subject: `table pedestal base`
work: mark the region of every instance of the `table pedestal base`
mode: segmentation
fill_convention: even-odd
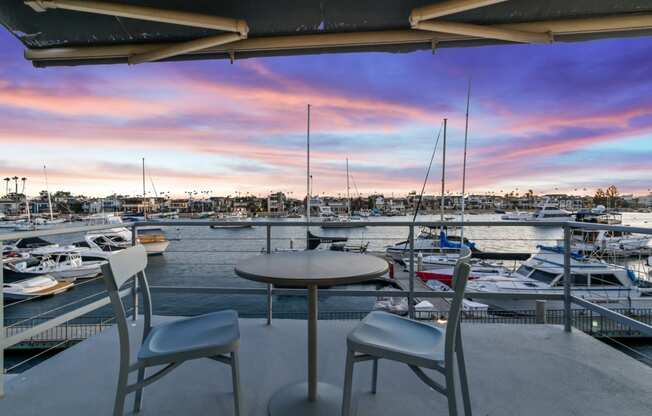
[[[274,393],[268,405],[268,410],[269,416],[328,416],[339,415],[341,411],[342,397],[342,389],[336,386],[330,384],[318,382],[318,396],[316,401],[308,401],[308,382],[303,382],[295,384],[289,385]]]

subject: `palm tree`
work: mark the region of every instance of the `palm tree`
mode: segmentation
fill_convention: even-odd
[[[4,179],[5,183],[6,181],[5,191],[6,196],[9,192],[9,183],[11,179],[12,178],[7,177],[5,178]]]
[[[18,191],[18,181],[19,177],[15,176],[11,179],[13,179],[15,183],[15,192],[17,195]]]

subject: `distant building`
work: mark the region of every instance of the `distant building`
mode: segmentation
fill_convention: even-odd
[[[285,214],[287,210],[286,207],[286,203],[287,199],[285,194],[282,192],[277,192],[269,195],[267,199],[267,210],[270,215],[281,215]]]
[[[7,215],[17,215],[21,214],[24,210],[24,197],[19,194],[10,194],[0,199],[0,213]]]

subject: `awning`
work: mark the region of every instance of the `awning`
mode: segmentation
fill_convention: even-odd
[[[3,0],[0,4],[0,22],[26,46],[25,56],[37,66],[125,63],[135,64],[153,61],[203,59],[239,59],[262,56],[372,51],[405,52],[450,47],[521,43],[544,43],[588,40],[601,38],[652,35],[652,0],[444,0],[262,0],[114,0],[100,1],[78,0]]]

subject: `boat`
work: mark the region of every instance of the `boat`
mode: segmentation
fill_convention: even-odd
[[[352,215],[351,206],[349,176],[349,162],[347,157],[346,161],[347,195],[347,216],[325,217],[322,218],[321,228],[362,228],[367,226],[362,216],[358,215]]]
[[[525,221],[529,220],[531,214],[527,212],[523,212],[517,211],[515,212],[508,212],[501,216],[501,219],[507,221]]]
[[[232,215],[218,214],[213,220],[228,223],[226,224],[216,224],[210,225],[210,228],[215,229],[238,229],[249,228],[253,227],[252,219],[241,213],[230,214]]]
[[[463,299],[463,304],[462,309],[466,312],[485,312],[489,309],[489,305],[467,299]],[[447,292],[452,290],[450,285],[437,280],[430,280],[426,282],[426,286],[430,289],[439,292]],[[417,312],[441,312],[443,311],[436,310],[430,301],[423,301],[414,306]]]
[[[31,231],[51,229],[58,227],[65,223],[67,221],[64,219],[46,219],[37,217],[29,221],[23,221],[15,224],[14,229],[16,231]]]
[[[626,267],[607,263],[601,260],[584,256],[575,252],[571,254],[572,295],[609,308],[652,308],[652,283],[638,279],[635,273]],[[498,276],[480,277],[467,283],[467,297],[473,301],[473,293],[488,292],[506,294],[563,294],[564,288],[563,278],[564,274],[564,250],[559,247],[538,246],[539,251],[534,254],[515,271]],[[482,299],[493,308],[510,311],[531,310],[535,307],[535,300],[516,299],[503,296],[499,298]],[[563,301],[548,301],[547,307],[551,309],[563,309]],[[574,304],[573,307],[582,308]]]
[[[539,207],[532,213],[517,212],[513,213],[508,213],[501,216],[501,220],[518,221],[571,221],[575,218],[571,212],[561,209],[548,201],[546,201],[543,205]]]
[[[338,217],[324,217],[320,225],[321,228],[363,228],[367,226],[366,222],[361,217],[351,216],[340,216]]]
[[[440,231],[440,227],[428,226],[422,228],[414,240],[414,252],[423,254],[424,255],[440,253],[447,251],[455,251],[459,249],[459,245],[460,237],[454,236],[450,236],[445,228]],[[402,262],[403,258],[410,255],[410,247],[409,240],[403,240],[385,248],[386,254],[396,261]],[[475,244],[467,239],[464,239],[465,245],[473,251],[477,251]]]
[[[116,239],[103,234],[87,234],[82,241],[77,242],[73,244],[79,251],[79,253],[84,261],[103,260],[108,260],[113,253],[123,250],[131,245],[125,240],[121,238],[116,241]]]
[[[35,298],[51,296],[62,293],[73,287],[74,283],[74,279],[57,280],[52,275],[42,275],[9,283],[3,283],[3,298],[11,300],[21,300],[31,298]]]
[[[101,268],[107,261],[84,261],[78,252],[62,251],[58,253],[52,253],[42,256],[31,256],[39,260],[37,264],[30,264],[29,259],[11,263],[5,265],[5,269],[10,271],[16,277],[32,277],[47,274],[57,279],[83,279],[96,277],[101,274]]]
[[[432,280],[436,280],[449,286],[451,286],[454,273],[454,267],[441,267],[439,268],[431,269],[427,270],[417,271],[416,274],[422,281],[427,282]],[[499,276],[508,272],[506,268],[499,266],[485,265],[479,264],[477,265],[472,265],[470,274],[468,279],[471,280],[477,279],[481,277],[494,277]]]
[[[647,255],[652,252],[652,238],[645,235],[638,235],[625,231],[603,230],[573,228],[571,236],[571,244],[572,250],[587,255],[598,257],[610,256],[617,257],[627,257],[632,256]],[[583,210],[577,213],[577,221],[594,224],[617,225],[622,225],[622,215],[618,213],[611,213],[597,208],[599,209]],[[563,240],[558,244],[563,246]]]
[[[125,248],[132,245],[132,231],[122,225],[125,225],[120,217],[112,214],[102,214],[92,216],[87,218],[87,224],[92,225],[115,224],[115,228],[105,230],[88,232],[86,237],[91,236],[104,236],[111,240],[112,244],[122,246]],[[159,255],[164,253],[167,249],[170,243],[165,234],[163,227],[154,225],[148,226],[138,226],[137,229],[138,236],[136,241],[144,246],[148,255]]]

